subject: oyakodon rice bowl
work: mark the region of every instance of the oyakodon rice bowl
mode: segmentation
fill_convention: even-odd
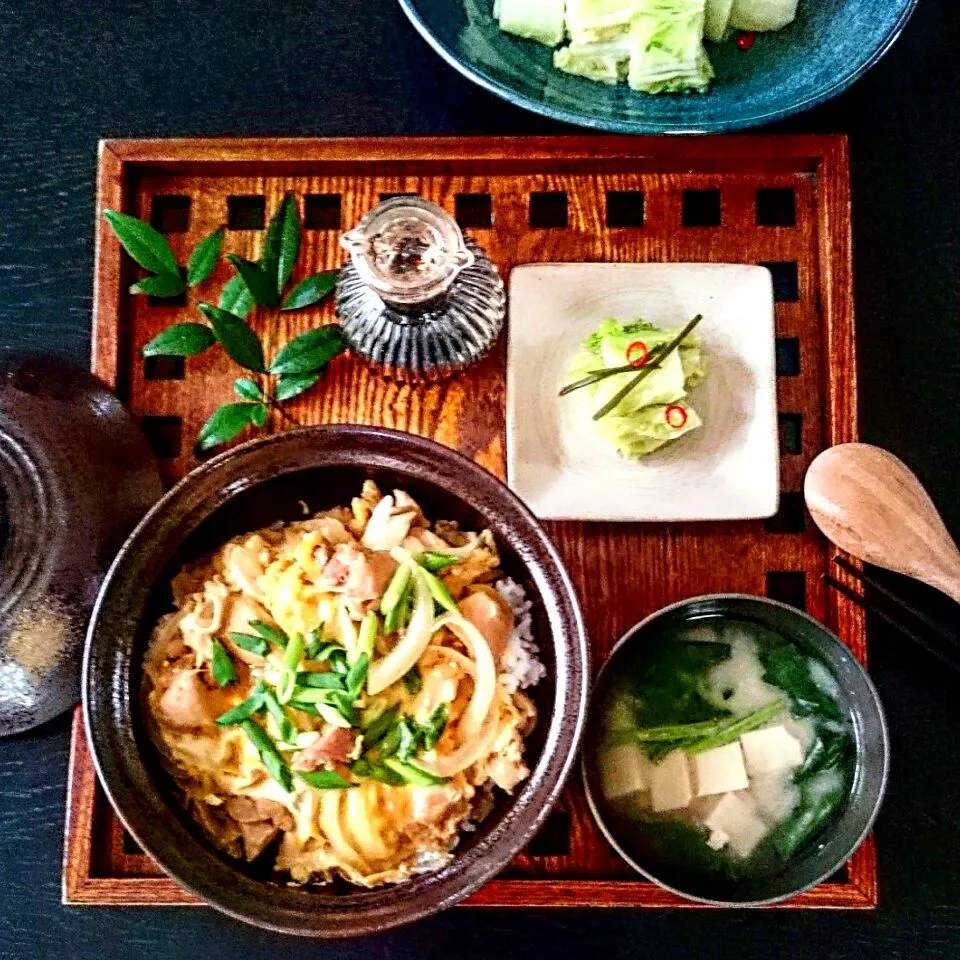
[[[449,858],[462,830],[470,830],[492,808],[494,788],[510,792],[529,775],[522,748],[537,719],[534,704],[521,690],[542,679],[524,589],[503,575],[492,533],[461,532],[454,522],[431,522],[405,490],[385,494],[369,479],[352,501],[301,521],[277,525],[234,538],[212,555],[180,571],[172,586],[176,611],[163,617],[154,632],[145,665],[149,730],[184,794],[185,805],[218,847],[249,862],[265,856],[294,882],[328,880],[337,874],[365,887],[405,879],[413,872],[432,869]]]
[[[110,801],[133,838],[182,886],[228,914],[263,927],[306,936],[339,937],[376,932],[446,908],[481,887],[528,844],[560,793],[580,740],[589,681],[586,637],[576,596],[552,544],[530,511],[493,476],[458,454],[425,439],[379,428],[336,426],[292,431],[239,446],[198,467],[165,496],[135,531],[108,572],[91,623],[84,666],[84,719],[93,760]],[[285,551],[276,539],[312,519],[335,510],[361,557],[384,556],[382,576],[391,578],[378,599],[355,597],[331,559],[348,560],[348,544],[320,543],[306,559],[331,575],[328,593],[334,617],[322,629],[296,620],[279,598],[248,596],[214,566],[228,544],[241,546],[258,533],[268,544],[264,573]],[[494,616],[509,607],[514,626],[500,654],[493,654],[499,733],[523,753],[485,766],[496,778],[436,766],[463,745],[462,725],[481,713],[476,655],[470,645],[469,593]],[[178,770],[161,738],[165,728],[171,736],[227,733],[263,790],[283,793],[251,797],[213,791],[224,803],[203,803],[225,829],[212,834],[196,819],[186,766]],[[334,825],[350,844],[342,863],[321,858],[305,884],[277,865],[286,838],[304,824],[290,807],[310,786],[311,804],[339,795]],[[432,833],[416,828],[413,837],[388,820],[376,836],[352,834],[350,804],[367,804],[368,797],[443,798],[450,786],[463,792]],[[402,515],[406,493],[431,523],[412,524],[396,549],[366,547],[352,506],[368,478],[393,499],[389,517]],[[417,609],[417,587],[427,582],[431,623],[447,618],[415,663],[425,666],[409,676],[370,693],[376,666],[396,647],[394,618],[409,628]],[[200,599],[218,575],[237,606],[256,601],[268,618],[228,622],[229,630],[208,633],[208,661],[203,660],[205,617],[216,606]],[[176,674],[185,678],[167,708],[201,706],[200,726],[185,730],[159,717],[160,703]],[[482,556],[493,544],[499,563],[458,584],[451,578],[467,558],[448,563],[463,547]],[[390,858],[407,877],[375,877],[390,865],[369,852],[377,842],[397,844]],[[438,685],[451,697],[445,718],[439,704],[427,709],[424,692]],[[448,544],[446,551],[402,541],[430,532]],[[430,678],[434,663],[451,667],[457,687]],[[198,658],[178,622],[192,614]],[[381,722],[385,733],[371,727],[384,703],[398,709]],[[354,741],[346,760],[331,759],[345,742],[341,729]],[[537,712],[531,733],[523,719],[528,698]],[[445,593],[458,594],[456,614],[443,608]],[[266,834],[275,834],[258,857],[246,860]],[[395,613],[389,593],[409,597]],[[296,567],[294,547],[279,566]],[[485,900],[508,896],[491,886]],[[406,565],[410,585],[394,579]],[[519,779],[511,793],[495,785]],[[292,798],[282,786],[289,772]],[[412,850],[426,836],[423,854]],[[437,838],[449,828],[447,847]]]

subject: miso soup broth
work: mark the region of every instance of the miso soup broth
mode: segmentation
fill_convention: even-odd
[[[814,850],[846,803],[853,781],[856,750],[848,705],[830,668],[810,652],[767,627],[744,620],[709,618],[654,625],[643,641],[621,648],[600,691],[588,766],[592,792],[620,846],[635,860],[666,880],[706,872],[727,880],[749,880],[780,871],[789,860]]]

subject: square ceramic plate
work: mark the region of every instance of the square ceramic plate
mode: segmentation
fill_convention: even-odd
[[[778,504],[778,452],[773,291],[770,271],[753,265],[678,264],[529,264],[514,269],[510,281],[507,389],[508,484],[541,518],[654,521],[764,518],[775,514]],[[703,426],[637,462],[623,458],[592,430],[590,413],[571,396],[557,397],[567,379],[567,365],[583,340],[607,317],[628,320],[642,317],[666,328],[680,328],[698,312],[704,316],[697,329],[707,364],[706,377],[688,396],[703,420]]]

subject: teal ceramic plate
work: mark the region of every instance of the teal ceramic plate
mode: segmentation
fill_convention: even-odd
[[[759,35],[752,49],[742,53],[732,41],[707,46],[717,77],[710,94],[685,96],[636,94],[624,86],[610,87],[556,71],[551,64],[551,51],[537,43],[502,34],[492,16],[493,0],[399,0],[401,7],[428,42],[451,65],[483,87],[513,103],[555,119],[606,130],[628,133],[703,133],[745,128],[766,123],[808,108],[840,93],[877,61],[893,43],[912,13],[917,0],[801,0],[797,20],[780,32]]]

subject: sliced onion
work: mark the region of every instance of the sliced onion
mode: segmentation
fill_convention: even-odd
[[[495,662],[488,643],[481,632],[460,614],[447,614],[436,620],[433,625],[433,633],[445,627],[450,630],[466,647],[476,666],[473,695],[462,716],[459,729],[461,741],[471,740],[478,735],[494,703],[497,690],[497,675]]]
[[[429,643],[433,632],[433,602],[427,581],[419,567],[413,564],[411,571],[413,580],[414,602],[413,611],[405,633],[388,653],[371,664],[368,675],[367,690],[370,695],[376,695],[397,681],[416,665]],[[409,554],[398,550],[396,554],[405,554],[409,563]]]
[[[388,858],[390,853],[374,823],[374,815],[377,797],[377,784],[369,782],[357,787],[343,791],[346,795],[346,833],[368,861],[384,860]]]
[[[449,778],[469,767],[490,754],[499,732],[499,704],[495,703],[477,737],[466,741],[453,751],[428,761],[422,757],[417,759],[417,765],[426,771],[438,777]]]
[[[349,842],[344,832],[341,815],[345,791],[341,790],[326,790],[320,801],[320,809],[319,824],[335,855],[343,862],[360,870],[365,871],[369,868],[360,855]]]

